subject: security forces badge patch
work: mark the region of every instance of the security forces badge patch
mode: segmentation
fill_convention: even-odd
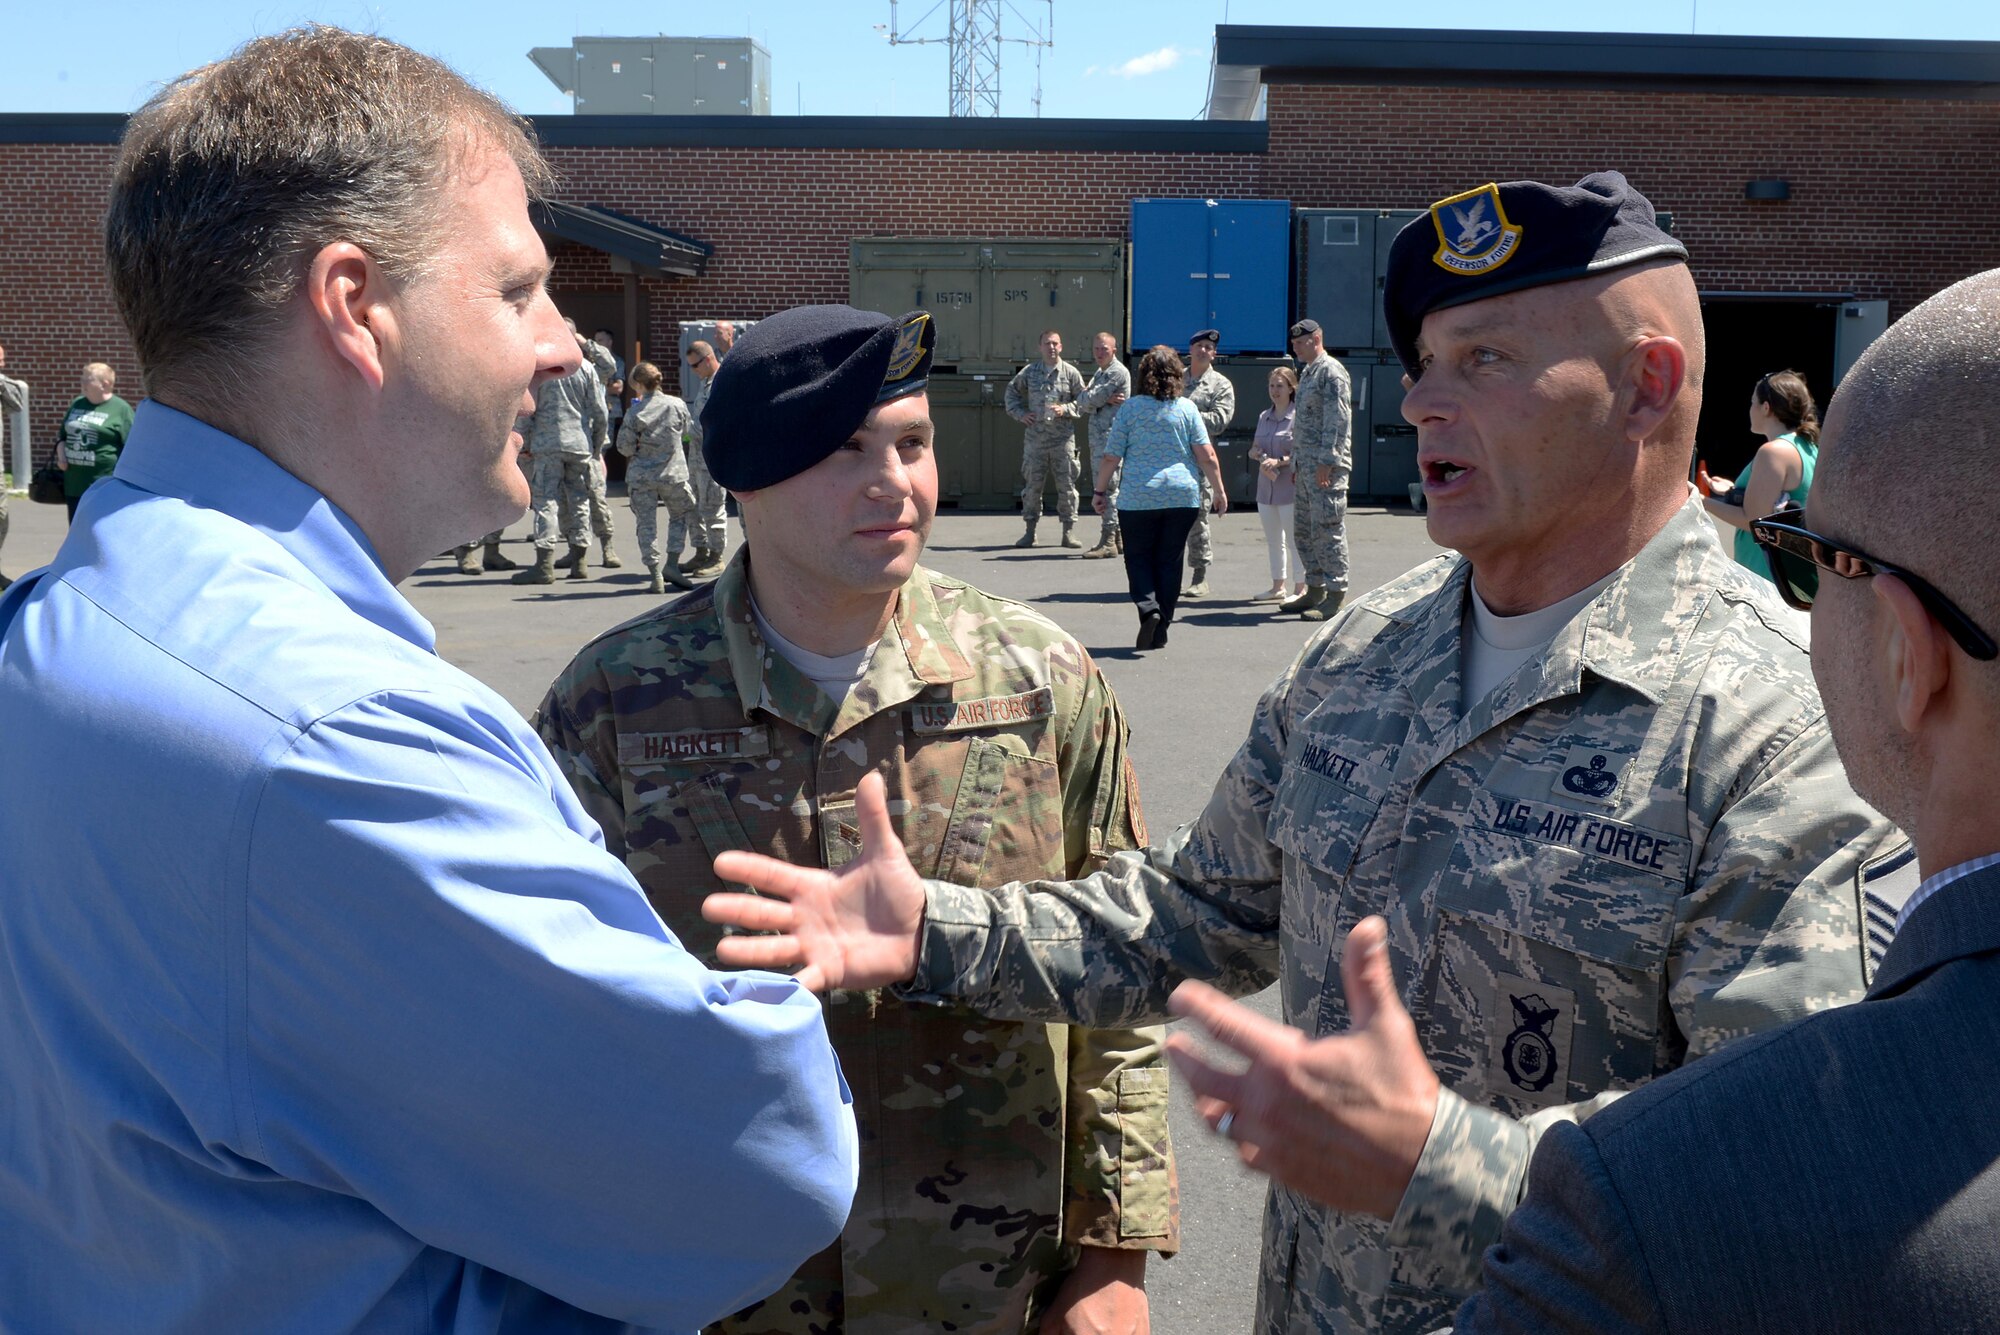
[[[924,352],[924,333],[931,320],[928,313],[918,312],[908,317],[897,332],[884,375],[884,386],[895,385],[910,376]]]
[[[1567,1102],[1572,1032],[1576,1006],[1572,991],[1510,975],[1496,975],[1486,1014],[1490,1065],[1487,1086],[1493,1093],[1534,1106],[1550,1106]]]
[[[1432,259],[1440,267],[1456,274],[1469,276],[1486,273],[1507,262],[1518,251],[1523,231],[1507,219],[1497,183],[1493,183],[1435,202],[1429,210],[1441,244]]]

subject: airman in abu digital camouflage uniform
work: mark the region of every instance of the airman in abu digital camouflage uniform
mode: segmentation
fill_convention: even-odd
[[[1072,535],[1078,508],[1076,434],[1079,401],[1087,388],[1079,370],[1063,359],[1060,333],[1050,329],[1040,336],[1041,358],[1024,366],[1010,381],[1004,395],[1004,411],[1025,425],[1023,445],[1023,499],[1024,533],[1014,546],[1033,547],[1047,484],[1054,482],[1063,548],[1080,549],[1081,543]]]
[[[725,850],[760,850],[805,866],[841,867],[860,846],[854,794],[864,774],[882,774],[896,802],[895,830],[933,874],[973,883],[1084,874],[1145,839],[1120,710],[1086,651],[1040,614],[915,565],[936,492],[923,393],[931,332],[927,315],[894,320],[837,307],[785,312],[748,332],[711,387],[706,436],[712,471],[743,499],[747,544],[714,584],[599,638],[555,682],[541,708],[538,726],[608,841],[692,951],[710,958],[722,932],[699,919],[701,896],[720,887],[710,862]],[[918,1005],[852,992],[831,998],[826,1022],[852,1088],[863,1148],[860,1192],[840,1244],[808,1262],[785,1289],[713,1329],[730,1332],[1023,1332],[1048,1311],[1115,1299],[1102,1277],[1113,1268],[1143,1276],[1145,1252],[1177,1247],[1177,1208],[1166,1122],[1167,1078],[1160,1031],[990,1021],[959,1006]],[[906,571],[878,592],[885,617],[872,647],[840,659],[806,652],[763,617],[792,590],[833,609],[880,571]],[[914,412],[919,446],[900,468],[858,475],[875,423],[891,410]],[[767,516],[769,491],[803,472],[812,510]],[[877,392],[893,396],[850,438],[835,425],[870,412]],[[831,512],[828,537],[799,530]]]
[[[696,498],[690,483],[685,443],[692,419],[687,406],[679,397],[663,392],[663,375],[653,363],[642,361],[631,370],[631,382],[638,394],[617,431],[616,448],[631,460],[626,473],[627,491],[643,563],[649,576],[648,593],[663,594],[669,584],[686,590],[695,586],[681,571],[677,550],[663,550],[658,527],[658,508],[664,503],[672,522],[679,522],[695,510]]]
[[[963,999],[996,1016],[1118,1025],[1160,1015],[1176,979],[1208,979],[1238,996],[1278,981],[1287,1029],[1190,982],[1173,1002],[1251,1060],[1235,1075],[1171,1042],[1206,1117],[1274,1180],[1266,1209],[1257,1331],[1422,1331],[1448,1322],[1514,1203],[1539,1132],[1743,1035],[1862,996],[1861,885],[1902,850],[1902,838],[1847,786],[1809,670],[1802,623],[1729,559],[1686,482],[1701,376],[1700,312],[1681,246],[1656,228],[1652,206],[1614,172],[1563,189],[1517,182],[1442,201],[1393,246],[1387,310],[1407,370],[1434,537],[1473,555],[1438,558],[1345,607],[1260,700],[1249,734],[1196,822],[1083,881],[978,889],[920,879],[889,850],[870,850],[840,879],[731,859],[724,874],[792,902],[735,897],[708,906],[718,919],[792,935],[735,938],[725,959],[770,964],[805,958],[809,981]],[[828,917],[867,903],[872,932]],[[1518,644],[1508,634],[1540,620],[1549,638]]]
[[[1348,561],[1344,525],[1352,463],[1351,383],[1345,366],[1325,352],[1322,330],[1315,320],[1303,319],[1290,328],[1290,343],[1300,367],[1293,428],[1293,466],[1298,480],[1294,524],[1294,545],[1307,586],[1302,594],[1281,604],[1278,611],[1312,621],[1327,620],[1344,602],[1348,581]]]

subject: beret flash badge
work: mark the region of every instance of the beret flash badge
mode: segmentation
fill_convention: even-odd
[[[917,364],[923,353],[923,332],[930,319],[928,313],[918,313],[909,318],[899,330],[884,374],[884,384],[891,384],[907,377]]]
[[[1429,210],[1441,244],[1432,259],[1440,267],[1459,275],[1484,274],[1502,265],[1518,251],[1522,233],[1505,215],[1497,182],[1435,202]]]

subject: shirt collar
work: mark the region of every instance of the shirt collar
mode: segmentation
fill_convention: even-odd
[[[365,533],[338,506],[249,444],[158,401],[148,400],[135,409],[134,424],[112,477],[136,489],[229,516],[262,534],[296,560],[305,574],[360,617],[434,654],[435,630],[392,585]]]

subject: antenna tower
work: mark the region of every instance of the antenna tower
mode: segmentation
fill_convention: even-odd
[[[891,19],[885,36],[892,45],[947,44],[950,82],[949,114],[954,117],[998,117],[1001,113],[1001,46],[1014,43],[1036,52],[1032,114],[1039,117],[1041,104],[1041,52],[1053,45],[1053,0],[1042,0],[1041,22],[1032,21],[1015,0],[938,0],[907,30],[900,28],[897,0],[890,0]],[[945,16],[945,36],[915,36],[941,10]],[[1023,37],[1003,33],[1003,19],[1009,15],[1027,33]],[[1033,11],[1036,0],[1020,0]]]

